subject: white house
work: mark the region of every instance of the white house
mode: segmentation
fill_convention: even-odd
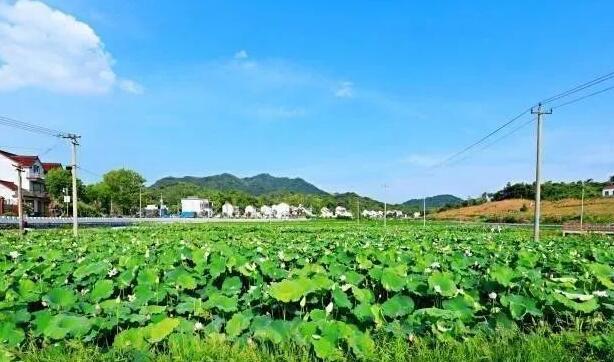
[[[255,218],[257,215],[257,210],[254,206],[250,205],[249,205],[245,207],[244,213],[244,217],[249,218]]]
[[[36,156],[17,155],[6,151],[0,150],[0,197],[3,204],[0,205],[0,209],[4,209],[4,205],[17,205],[18,175],[15,166],[18,165],[22,167],[24,171],[22,174],[22,192],[24,203],[31,211],[32,215],[47,215],[49,212],[49,205],[50,199],[48,194],[45,189],[44,180],[46,172],[57,167],[63,167],[58,163],[44,163]]]
[[[210,203],[208,199],[204,199],[191,196],[193,197],[188,197],[181,200],[181,212],[195,212],[198,217],[213,217],[213,211]]]
[[[271,218],[274,216],[273,211],[273,210],[270,206],[266,205],[264,205],[260,208],[260,212],[263,218]]]
[[[234,216],[235,212],[235,207],[231,204],[229,202],[225,202],[223,206],[222,207],[222,215],[223,217],[227,217],[229,218]]]
[[[383,216],[383,212],[379,211],[372,210],[368,210],[364,209],[361,214],[364,218],[375,219],[379,218]]]
[[[320,209],[320,216],[323,218],[332,218],[335,216],[333,212],[331,212],[328,208],[324,207]]]
[[[289,205],[285,203],[280,203],[272,206],[274,218],[281,219],[289,218],[290,216],[290,205]]]
[[[353,216],[351,212],[346,209],[346,208],[341,206],[337,206],[335,209],[335,216],[338,218],[352,218]]]
[[[602,196],[605,197],[614,197],[614,183],[607,185],[603,188],[602,192]]]

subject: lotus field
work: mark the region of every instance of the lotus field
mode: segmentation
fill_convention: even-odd
[[[402,337],[408,341],[423,336],[435,339],[462,339],[475,334],[511,328],[529,331],[543,325],[555,330],[583,330],[605,328],[612,323],[614,311],[614,239],[606,237],[563,237],[551,231],[536,245],[527,230],[493,231],[486,227],[390,225],[385,230],[380,223],[358,225],[354,222],[306,223],[173,225],[83,230],[79,238],[74,240],[67,230],[33,231],[21,240],[15,232],[0,232],[0,346],[10,352],[31,344],[41,346],[77,340],[89,345],[118,350],[140,350],[163,349],[166,343],[178,338],[204,339],[214,336],[234,343],[273,347],[290,343],[306,348],[312,356],[324,359],[372,357],[379,336]]]

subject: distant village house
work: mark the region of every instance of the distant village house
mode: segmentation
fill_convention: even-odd
[[[34,216],[48,216],[50,213],[50,198],[46,190],[44,181],[46,172],[54,168],[60,168],[63,166],[58,163],[44,163],[36,156],[17,155],[6,151],[0,150],[0,215],[6,213],[16,213],[18,201],[17,197],[18,185],[18,175],[15,166],[21,166],[24,171],[22,174],[22,192],[24,204],[27,212]]]

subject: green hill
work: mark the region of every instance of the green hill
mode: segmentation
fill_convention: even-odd
[[[442,195],[438,195],[426,198],[426,209],[437,209],[446,205],[460,205],[463,201],[462,199],[453,195],[446,194]],[[424,200],[422,199],[412,199],[403,203],[402,205],[413,209],[422,209]]]
[[[328,193],[322,190],[300,178],[275,177],[268,174],[261,174],[251,177],[240,178],[231,174],[225,173],[219,175],[200,177],[187,176],[178,178],[176,177],[168,177],[160,179],[153,184],[151,188],[164,188],[182,183],[193,184],[210,190],[231,191],[231,190],[244,192],[250,195],[257,196],[278,192],[287,192],[311,195],[327,195]]]

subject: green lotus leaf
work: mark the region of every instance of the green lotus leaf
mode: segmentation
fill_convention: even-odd
[[[512,318],[519,320],[523,319],[525,315],[529,314],[536,317],[542,317],[542,311],[537,308],[535,300],[531,298],[525,296],[519,295],[505,295],[501,297],[501,303],[509,308]]]
[[[338,288],[337,288],[332,291],[332,296],[336,306],[340,308],[351,308],[352,304],[347,295],[347,294],[340,289]]]
[[[0,345],[4,344],[9,347],[16,347],[25,339],[25,335],[23,330],[15,325],[14,323],[10,322],[0,322]]]
[[[297,279],[286,279],[280,282],[271,284],[269,290],[269,294],[274,298],[285,303],[294,302],[300,299],[309,292],[313,290],[313,285],[312,280],[302,277]]]
[[[27,279],[20,279],[18,286],[18,292],[22,299],[27,302],[31,302],[35,301],[39,299],[39,290],[36,285],[36,283],[31,280]]]
[[[57,307],[65,309],[70,307],[74,305],[76,301],[76,297],[74,292],[70,289],[62,287],[58,287],[60,288],[55,288],[51,290],[47,297],[51,305]]]
[[[241,313],[235,313],[232,317],[227,323],[225,329],[227,334],[231,337],[237,337],[245,330],[250,326],[250,322],[252,318],[251,314]]]
[[[85,317],[61,314],[59,314],[54,316],[50,319],[43,332],[44,335],[52,339],[60,340],[65,338],[69,335],[76,337],[83,336],[91,329],[91,322]]]
[[[137,282],[139,285],[146,286],[152,286],[159,283],[159,279],[158,270],[156,269],[151,268],[147,268],[139,271],[137,278]]]
[[[341,351],[332,343],[328,340],[324,338],[318,339],[312,339],[312,344],[314,348],[314,351],[317,357],[325,360],[329,360],[333,361],[336,360],[343,360],[343,355]]]
[[[236,276],[232,277],[230,277],[225,279],[222,285],[222,292],[227,295],[232,295],[239,294],[241,291],[242,287],[242,283],[240,278]]]
[[[193,277],[188,273],[184,271],[178,275],[176,281],[175,279],[175,284],[179,287],[186,290],[192,290],[196,288],[197,287],[197,283],[194,277]]]
[[[372,303],[375,299],[373,293],[370,289],[363,289],[356,287],[352,287],[352,292],[356,300],[361,303]]]
[[[226,258],[224,258],[218,255],[215,255],[210,258],[209,273],[212,279],[215,279],[219,276],[224,272],[225,272],[227,266],[227,262]]]
[[[123,331],[116,335],[113,343],[113,347],[121,350],[126,349],[145,350],[149,345],[145,338],[146,330],[145,328],[131,328]]]
[[[458,290],[454,281],[454,277],[451,273],[445,272],[434,272],[428,279],[429,286],[437,293],[443,296],[448,297],[452,297],[457,294]]]
[[[100,300],[109,298],[113,293],[114,288],[113,281],[109,280],[100,280],[94,284],[94,287],[90,295],[90,298],[95,301],[100,301]]]
[[[94,274],[98,275],[104,273],[106,273],[109,268],[108,262],[100,261],[94,263],[83,265],[78,268],[74,271],[73,276],[77,279],[82,279],[90,275]]]
[[[395,295],[382,304],[382,312],[384,316],[392,318],[397,318],[408,314],[412,312],[414,308],[414,302],[410,297],[402,295]]]
[[[373,358],[375,354],[375,343],[371,337],[367,333],[363,333],[356,331],[354,331],[351,336],[347,337],[346,339],[349,346],[357,357],[360,359],[369,360]]]
[[[469,297],[460,295],[450,300],[445,300],[442,304],[444,309],[458,313],[462,321],[467,322],[471,321],[474,317],[474,301]]]
[[[554,299],[569,308],[577,312],[587,313],[591,313],[599,308],[599,304],[596,298],[592,298],[587,300],[585,299],[580,299],[585,301],[581,302],[577,302],[571,299],[566,295],[556,293],[558,294],[554,294]]]
[[[217,309],[221,311],[228,312],[233,312],[237,310],[237,305],[238,301],[236,296],[228,297],[218,293],[215,293],[209,297],[206,301],[204,305],[206,309]]]
[[[374,318],[371,307],[372,305],[368,303],[362,303],[358,305],[352,310],[352,313],[356,316],[359,321],[363,322],[373,320]]]
[[[601,284],[610,289],[614,290],[614,282],[611,280],[614,276],[614,270],[610,265],[596,263],[588,264],[589,271],[601,282]]]
[[[491,277],[500,284],[505,287],[509,287],[512,283],[512,281],[516,276],[514,270],[507,266],[503,265],[496,265],[491,268],[490,273]]]
[[[400,291],[405,287],[406,283],[407,269],[405,265],[397,265],[399,266],[385,268],[382,270],[381,281],[384,288],[389,291]]]
[[[147,326],[147,340],[151,343],[156,343],[161,341],[164,339],[178,327],[180,323],[179,319],[167,317],[157,323],[151,324]]]

